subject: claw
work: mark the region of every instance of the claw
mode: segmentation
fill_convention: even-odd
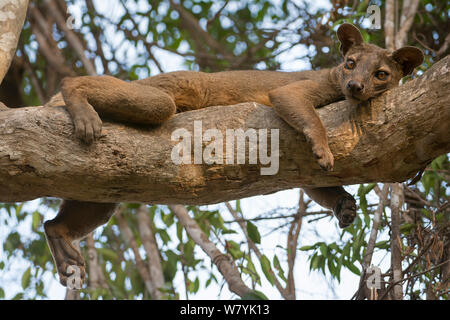
[[[74,115],[73,116],[73,121],[75,128],[75,133],[76,137],[80,139],[84,142],[89,145],[93,143],[95,139],[99,138],[101,136],[102,126],[102,122],[97,112],[93,110],[85,110]]]
[[[331,171],[333,170],[334,162],[334,157],[329,148],[328,145],[324,146],[320,145],[317,145],[313,147],[313,153],[317,160],[319,165],[323,170],[327,171]]]
[[[343,228],[347,227],[352,224],[356,216],[356,202],[354,198],[349,195],[348,196],[344,196],[340,199],[339,199],[337,204],[333,210],[336,217],[338,218],[339,222],[339,228]]]
[[[76,248],[72,244],[70,240],[59,234],[59,230],[57,226],[51,224],[49,220],[44,226],[48,244],[51,250],[59,276],[61,285],[67,286],[67,282],[76,283],[76,287],[80,286],[84,281],[86,276],[84,259]]]

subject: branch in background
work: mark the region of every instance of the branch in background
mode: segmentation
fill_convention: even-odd
[[[151,293],[154,292],[154,286],[149,272],[139,252],[139,249],[135,238],[122,213],[123,208],[122,206],[115,212],[115,217],[117,220],[118,225],[122,235],[127,243],[134,253],[136,264],[137,269],[142,279],[149,294],[153,294]]]
[[[401,282],[403,277],[402,268],[402,247],[400,235],[401,214],[402,206],[404,202],[404,196],[403,185],[399,183],[390,184],[391,191],[390,195],[391,201],[390,210],[391,208],[391,259],[392,281],[398,284],[394,287],[392,296],[394,300],[403,300],[403,292]]]
[[[103,74],[110,74],[108,63],[108,61],[105,57],[105,55],[103,49],[103,45],[100,36],[103,35],[102,30],[102,28],[98,26],[97,25],[94,20],[97,15],[97,11],[92,0],[86,0],[86,5],[88,9],[88,13],[90,18],[94,25],[93,29],[92,30],[92,34],[95,40],[96,44],[96,52],[97,56],[101,58],[103,69]]]
[[[203,251],[207,254],[223,276],[229,287],[230,291],[241,297],[243,297],[252,290],[248,287],[247,287],[241,278],[240,273],[238,269],[229,256],[221,253],[219,249],[211,242],[197,224],[195,220],[190,217],[186,208],[181,205],[169,205],[170,210],[176,215],[179,221],[183,226],[187,233],[197,245],[201,247]]]
[[[244,221],[242,216],[235,210],[232,207],[229,202],[224,203],[227,207],[230,213],[233,217],[238,223],[242,231],[245,236],[247,241],[250,248],[255,254],[260,261],[263,255],[259,249],[256,245],[250,238],[247,231],[247,222]],[[274,276],[274,283],[276,287],[284,299],[288,300],[290,298],[289,297],[286,290],[281,284],[276,276]]]
[[[395,6],[394,1],[396,0],[386,0],[385,5],[385,21],[384,25],[385,45],[386,49],[390,50],[394,50],[395,48],[395,22],[394,24],[395,18]]]
[[[59,29],[63,31],[66,37],[68,42],[71,46],[77,53],[78,56],[82,62],[85,68],[86,72],[90,75],[97,75],[96,70],[91,60],[87,58],[85,53],[85,49],[82,43],[75,33],[68,27],[66,22],[64,18],[58,8],[56,3],[49,0],[45,0],[44,2],[49,11],[54,17]]]
[[[304,198],[304,191],[300,190],[299,200],[299,204],[296,216],[292,222],[288,234],[287,248],[288,260],[288,270],[287,285],[286,290],[288,293],[288,300],[296,300],[295,286],[294,269],[295,261],[297,253],[297,249],[298,239],[302,224],[303,218],[305,216],[307,207],[307,203]]]
[[[1,17],[0,22],[0,84],[5,76],[14,57],[22,28],[25,20],[28,4],[28,0],[19,1],[11,0],[3,0],[0,4],[0,13]]]
[[[95,242],[92,231],[86,238],[86,242],[88,258],[88,275],[89,287],[91,290],[95,290],[98,288],[103,288],[107,289],[108,287],[103,271],[100,264],[99,264],[97,251],[95,247]]]
[[[33,33],[34,34],[39,45],[38,50],[42,53],[46,60],[54,69],[57,72],[63,76],[75,76],[76,74],[66,63],[65,59],[52,36],[52,32],[45,19],[37,7],[32,3],[30,6],[30,26]]]
[[[389,188],[389,184],[384,184],[382,190],[380,190],[378,185],[375,186],[375,191],[379,198],[379,203],[377,207],[376,211],[372,219],[373,223],[369,239],[367,246],[366,253],[363,260],[363,268],[362,273],[360,279],[359,288],[356,294],[356,300],[362,300],[368,297],[367,293],[365,289],[367,288],[366,283],[367,270],[371,265],[373,253],[375,248],[378,231],[379,226],[384,208],[387,203],[387,199]]]
[[[173,0],[169,0],[171,7],[176,10],[179,14],[182,26],[190,33],[192,38],[196,43],[198,47],[197,49],[201,51],[205,50],[204,45],[205,43],[213,50],[217,53],[223,55],[224,58],[229,59],[234,56],[228,52],[228,50],[218,42],[206,31],[201,27],[198,21],[195,16],[185,9],[182,4],[175,3]]]
[[[160,300],[164,297],[159,289],[164,287],[164,277],[161,262],[160,255],[156,241],[152,225],[153,224],[148,215],[148,210],[146,205],[141,205],[137,211],[137,215],[139,231],[142,243],[147,254],[148,266],[152,283],[152,290],[151,295],[153,300]]]
[[[436,55],[438,59],[445,54],[450,46],[450,32],[446,37],[444,41],[444,42],[436,53]]]
[[[419,0],[403,0],[403,6],[402,11],[399,28],[395,38],[395,48],[398,49],[406,45],[407,41],[407,37],[413,23],[415,15],[416,15],[419,3]]]

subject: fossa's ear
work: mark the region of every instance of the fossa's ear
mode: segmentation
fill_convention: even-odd
[[[363,38],[358,28],[357,29],[354,25],[347,23],[343,23],[345,24],[340,25],[337,31],[337,36],[341,44],[340,49],[342,55],[345,55],[347,52],[352,46],[357,45],[363,43]]]
[[[415,67],[421,65],[424,59],[424,55],[422,51],[415,47],[409,46],[405,46],[393,52],[391,56],[401,67],[403,72],[403,76],[407,76],[407,75],[411,74]]]

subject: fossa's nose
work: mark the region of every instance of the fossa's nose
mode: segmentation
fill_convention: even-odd
[[[347,89],[351,91],[353,93],[361,93],[364,88],[364,85],[362,83],[352,80],[350,80],[347,84]]]

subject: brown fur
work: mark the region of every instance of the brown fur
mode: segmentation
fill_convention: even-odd
[[[61,94],[56,95],[47,106],[65,105],[74,122],[76,136],[89,144],[101,135],[101,117],[123,122],[146,124],[161,124],[175,113],[217,105],[229,105],[245,102],[256,102],[273,107],[277,114],[294,128],[303,133],[311,144],[313,152],[323,170],[332,170],[334,159],[328,145],[327,133],[314,108],[344,99],[357,103],[367,100],[397,85],[400,79],[408,74],[423,61],[423,54],[418,48],[406,47],[392,52],[364,42],[358,29],[351,24],[342,24],[337,32],[345,62],[333,68],[316,71],[290,72],[260,71],[232,71],[213,73],[182,71],[169,73],[131,82],[126,82],[110,76],[92,76],[65,78],[61,85]],[[64,201],[56,219],[45,223],[46,234],[63,284],[67,281],[67,266],[72,264],[84,269],[84,261],[71,244],[74,239],[81,238],[109,219],[116,204],[100,204],[72,201]],[[341,228],[350,225],[356,215],[356,202],[340,185],[336,187],[304,189],[314,201],[327,208],[333,209]],[[386,79],[379,79],[380,70],[386,74]]]

